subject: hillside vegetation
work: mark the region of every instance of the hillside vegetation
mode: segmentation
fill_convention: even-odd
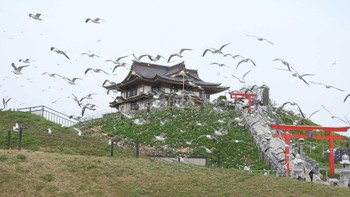
[[[270,169],[259,158],[255,145],[243,126],[235,118],[239,116],[234,110],[221,106],[206,106],[198,108],[158,110],[150,113],[140,112],[133,115],[132,119],[115,113],[110,117],[82,124],[78,127],[83,130],[83,136],[78,136],[77,131],[72,128],[64,128],[33,114],[7,111],[0,112],[0,190],[3,196],[350,196],[349,188],[341,188],[321,185],[293,180],[285,177],[265,176],[261,174],[236,169],[240,166],[247,165],[254,169]],[[209,166],[198,166],[179,163],[168,163],[144,156],[152,152],[157,154],[181,156],[208,156]],[[7,140],[7,131],[12,129],[16,122],[23,127],[23,147],[21,151],[17,151],[18,132],[11,131],[12,148],[5,151]],[[227,135],[217,136],[216,140],[208,140],[204,135],[212,134],[221,128],[229,133]],[[114,158],[110,156],[110,147],[107,143],[108,139],[114,139],[122,148],[116,147]],[[142,152],[141,157],[135,158],[135,141],[140,140]],[[154,136],[166,133],[165,142],[154,142]],[[135,123],[135,119],[146,120],[146,124],[140,125]],[[207,154],[202,146],[214,149],[213,153]],[[220,153],[220,168],[217,167],[218,161],[216,156]],[[246,143],[232,143],[233,140],[240,140]],[[52,129],[52,134],[47,133],[48,128]],[[185,142],[193,140],[190,146]],[[186,147],[188,152],[180,152]]]

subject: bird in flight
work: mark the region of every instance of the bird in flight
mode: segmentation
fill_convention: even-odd
[[[264,38],[256,36],[257,35],[245,35],[249,37],[253,37],[257,38],[258,41],[265,41],[273,45],[275,44],[270,41]]]
[[[81,98],[80,101],[81,102],[85,99],[92,99],[92,95],[96,95],[96,93],[91,93]]]
[[[296,77],[300,79],[305,83],[308,85],[310,84],[302,77],[309,76],[314,76],[314,74],[304,74],[300,75],[292,66],[291,69],[295,72],[291,74],[293,75],[292,76]]]
[[[76,85],[75,81],[79,79],[79,80],[83,80],[80,78],[74,78],[70,79],[66,77],[63,77],[63,79],[67,80],[65,81],[72,85]]]
[[[6,109],[8,105],[8,103],[11,99],[12,98],[7,99],[3,98],[3,109]]]
[[[16,67],[14,63],[11,64],[14,69],[12,72],[17,75],[20,75],[24,73],[21,73],[21,71],[24,67],[28,67],[30,65],[25,65]]]
[[[61,54],[65,56],[66,58],[70,60],[70,59],[66,54],[65,52],[54,47],[49,48],[52,50],[50,51],[53,51],[59,54]]]
[[[43,20],[39,17],[43,14],[37,13],[35,14],[29,14],[29,18],[30,17],[36,20]]]
[[[105,62],[111,62],[115,64],[119,64],[121,59],[128,57],[129,56],[122,56],[120,57],[119,57],[115,60],[105,60]]]
[[[231,68],[225,64],[221,63],[214,62],[210,64],[213,65],[217,65],[221,67],[227,66],[225,67]]]
[[[140,61],[142,61],[140,60],[144,57],[146,57],[151,56],[149,54],[145,54],[141,55],[138,57],[137,58],[135,54],[133,54],[133,58],[134,56],[135,60]]]
[[[147,55],[147,56],[150,60],[155,62],[159,60],[161,59],[159,58],[162,58],[166,60],[166,58],[158,54],[156,57],[150,56],[152,55]]]
[[[245,73],[242,77],[242,79],[239,78],[233,75],[231,76],[239,80],[240,83],[245,83],[244,79],[246,76],[251,70],[249,70],[249,71]]]
[[[19,59],[19,62],[28,63],[30,63],[30,61],[35,61],[28,58],[25,59]]]
[[[180,50],[180,51],[176,53],[170,55],[167,61],[167,63],[169,63],[171,59],[172,58],[176,56],[182,58],[183,57],[182,54],[183,52],[189,50],[193,50],[188,48],[183,48],[181,49]]]
[[[97,24],[100,24],[100,21],[106,21],[100,18],[91,19],[93,18],[88,18],[84,21],[87,23],[90,21]]]
[[[317,84],[318,85],[322,85],[326,88],[331,88],[336,89],[340,91],[344,91],[345,90],[332,86],[317,82],[314,82],[310,81],[310,83]]]
[[[43,76],[45,74],[51,77],[57,77],[55,76],[61,77],[63,77],[58,74],[54,73],[43,72],[45,73],[42,73]]]
[[[345,102],[350,95],[349,93],[348,95],[345,96],[347,97],[345,97],[343,102]]]
[[[239,57],[243,59],[244,59],[244,57],[238,54],[237,55],[233,55],[229,53],[225,54],[222,55],[225,57],[229,56],[232,57],[233,59],[237,59],[235,58]]]
[[[128,64],[124,62],[122,63],[117,63],[114,67],[112,71],[114,74],[115,69],[119,67],[126,67],[126,69]]]
[[[340,118],[334,115],[323,105],[321,106],[330,114],[332,119],[336,118],[337,119],[345,123],[349,123],[347,121]]]
[[[205,49],[202,55],[203,58],[208,51],[209,51],[214,54],[219,53],[219,54],[223,54],[222,49],[231,43],[229,43],[222,45],[219,49],[213,48],[209,48]]]
[[[101,57],[95,54],[83,53],[80,54],[83,55],[87,55],[87,56],[92,58],[96,57],[100,58]]]
[[[109,75],[107,72],[101,69],[95,68],[87,68],[85,72],[86,75],[90,70],[96,73],[101,73],[102,72],[108,75]]]
[[[291,71],[291,69],[288,62],[285,61],[281,59],[278,58],[271,61],[281,61],[286,67],[287,65],[288,70]]]
[[[238,67],[238,66],[243,63],[246,63],[250,61],[255,67],[256,65],[252,59],[248,58],[245,58],[243,59],[239,62],[238,63],[236,67],[236,71]]]

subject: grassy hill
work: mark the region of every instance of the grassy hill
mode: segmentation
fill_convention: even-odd
[[[169,109],[150,113],[142,112],[135,114],[132,119],[118,115],[94,121],[81,125],[84,136],[78,136],[76,131],[71,128],[64,128],[33,114],[6,111],[0,113],[0,190],[3,196],[350,196],[349,188],[341,188],[319,185],[307,182],[302,182],[283,177],[267,176],[236,169],[238,165],[250,165],[254,169],[269,169],[266,165],[259,160],[257,151],[244,127],[232,120],[239,115],[231,109],[211,106],[184,110]],[[178,163],[168,163],[143,156],[136,160],[134,146],[137,138],[144,149],[150,148],[160,154],[167,155],[174,155],[209,156],[209,166],[197,166]],[[17,133],[12,131],[12,150],[5,150],[7,133],[17,121],[21,127],[25,127],[23,137],[23,151],[17,151]],[[123,142],[125,149],[116,148],[115,157],[110,157],[109,146],[106,141],[111,138]],[[197,137],[208,134],[213,134],[214,130],[221,128],[228,131],[228,135],[218,137],[216,141]],[[167,137],[165,143],[152,142],[154,136],[165,132]],[[213,154],[207,154],[200,146],[215,147]],[[220,151],[222,168],[216,168],[218,151]],[[147,122],[144,126],[135,124],[134,119],[141,119]],[[249,144],[237,143],[225,143],[236,139],[244,141]],[[185,147],[189,148],[189,153],[180,153],[179,150]],[[191,139],[195,139],[190,146],[185,142]],[[49,127],[54,131],[51,135],[46,132]],[[160,150],[163,145],[168,145],[167,150]],[[220,123],[223,119],[226,124]]]

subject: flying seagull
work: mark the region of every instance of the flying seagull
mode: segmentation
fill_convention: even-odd
[[[270,41],[264,38],[256,36],[257,35],[245,35],[249,37],[253,37],[257,38],[258,41],[265,41],[273,45],[275,44]]]
[[[245,83],[244,79],[246,76],[251,70],[249,70],[249,71],[245,73],[242,77],[242,79],[239,78],[233,75],[231,76],[239,80],[240,83]]]
[[[209,51],[214,54],[219,53],[219,54],[223,54],[222,49],[226,46],[230,44],[231,43],[229,43],[222,45],[219,49],[213,48],[209,48],[205,49],[202,55],[203,58],[208,51]]]
[[[61,77],[63,77],[58,74],[54,73],[43,72],[45,73],[42,73],[43,76],[45,74],[51,77],[57,77],[55,76]]]
[[[109,75],[107,72],[101,69],[95,68],[87,68],[85,72],[86,75],[90,70],[96,73],[101,73],[102,72],[108,75]]]
[[[114,67],[112,71],[114,74],[115,69],[119,67],[126,67],[128,64],[124,62],[122,63],[117,63]]]
[[[308,86],[310,84],[302,77],[309,76],[314,76],[314,74],[304,74],[300,75],[292,66],[291,69],[295,72],[291,74],[293,75],[292,76],[296,77],[300,79],[305,82]]]
[[[345,123],[349,123],[347,121],[340,118],[334,115],[323,105],[321,106],[330,114],[332,119],[336,118],[337,119]]]
[[[343,102],[345,102],[350,95],[349,93],[348,95],[345,96],[347,97],[345,97]]]
[[[158,54],[156,57],[150,56],[152,55],[147,55],[147,56],[150,60],[155,62],[159,60],[161,59],[159,58],[162,58],[166,59],[166,58]]]
[[[12,99],[10,98],[6,100],[4,97],[3,100],[3,109],[6,109],[9,101]]]
[[[87,23],[90,21],[97,24],[100,24],[100,21],[106,21],[100,18],[91,19],[93,18],[88,18],[84,21]]]
[[[29,14],[29,18],[30,17],[36,20],[43,20],[39,17],[43,14],[37,13],[35,14]]]
[[[101,57],[95,54],[83,53],[80,54],[83,55],[87,55],[87,56],[92,58],[96,57],[100,58]]]
[[[30,63],[31,59],[27,58],[25,59],[19,59],[19,62],[28,63]]]
[[[111,62],[115,64],[119,64],[121,59],[128,57],[129,56],[122,56],[120,57],[119,57],[115,60],[105,60],[105,62]]]
[[[213,65],[217,65],[221,67],[227,66],[225,67],[231,68],[225,64],[221,63],[214,62],[209,64]]]
[[[59,54],[61,54],[65,56],[66,58],[70,60],[70,59],[66,54],[65,52],[54,47],[49,48],[52,50],[50,51],[53,51]]]
[[[317,84],[318,85],[322,85],[326,87],[327,88],[332,88],[336,89],[340,91],[344,91],[344,90],[337,88],[336,87],[324,84],[323,83],[315,82],[310,81],[310,83]]]
[[[24,67],[28,67],[30,65],[25,65],[16,67],[14,63],[11,64],[14,69],[15,70],[11,71],[17,75],[21,75],[22,74],[21,71]]]
[[[288,70],[291,71],[291,69],[288,62],[285,61],[281,59],[278,58],[271,61],[281,61],[286,67],[287,65]]]
[[[243,59],[244,59],[244,57],[238,54],[237,55],[233,55],[229,53],[225,54],[222,55],[225,57],[229,56],[232,57],[233,59],[237,59],[235,58],[239,57]]]
[[[180,50],[180,51],[176,53],[170,55],[167,61],[167,63],[169,63],[171,59],[171,58],[176,56],[182,58],[183,57],[182,54],[183,52],[189,50],[193,50],[188,48],[183,48],[181,49]]]
[[[76,85],[75,82],[75,81],[79,79],[79,80],[83,80],[80,78],[74,78],[70,79],[66,77],[63,77],[63,79],[65,79],[68,83],[72,85]]]
[[[236,71],[238,67],[241,63],[247,63],[249,60],[255,67],[256,65],[252,59],[248,58],[245,58],[243,59],[239,62],[238,63],[236,67]]]
[[[82,102],[82,100],[87,99],[92,99],[92,95],[96,95],[96,93],[91,93],[85,96],[80,99],[80,102]]]
[[[151,56],[149,54],[145,54],[141,55],[138,57],[137,58],[135,54],[133,54],[133,58],[134,56],[135,60],[140,61],[142,61],[140,60],[144,57],[146,57]]]

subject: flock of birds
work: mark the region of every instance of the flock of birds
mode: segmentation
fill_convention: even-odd
[[[245,64],[257,67],[258,65],[252,58],[243,56],[239,54],[226,53],[225,50],[231,43],[226,43],[218,47],[210,47],[203,50],[202,56],[203,58],[207,56],[211,53],[212,54],[220,55],[225,58],[229,57],[233,59],[238,60],[235,69],[236,71]],[[343,92],[346,90],[317,81],[309,81],[307,77],[315,76],[315,74],[304,73],[300,73],[284,59],[276,58],[271,61],[279,62],[285,66],[285,68],[276,68],[279,70],[287,72],[292,76],[302,81],[307,85],[315,85],[322,86],[328,89],[332,89]],[[165,63],[173,63],[175,58],[183,58],[185,53],[189,53],[195,49],[183,48],[167,56],[168,57],[158,54],[155,55],[151,54],[146,54],[138,55],[132,54],[133,58],[132,61],[146,61],[157,62],[163,59]],[[94,73],[103,74],[107,76],[113,76],[115,71],[120,68],[130,69],[128,63],[123,61],[129,57],[129,55],[125,55],[112,59],[108,59],[104,61],[113,63],[113,67],[111,68],[112,72],[99,68],[90,67],[85,70],[84,74]],[[97,106],[96,104],[87,102],[83,104],[84,99],[79,99],[73,93],[70,97],[77,103],[81,110],[80,116],[71,115],[71,117],[80,118],[84,117],[86,110],[90,110],[95,111]],[[14,61],[11,65],[13,69],[12,72],[16,75],[22,75],[26,69],[30,69],[30,65],[34,60],[27,58],[17,60],[19,63],[24,65],[17,65]],[[50,77],[59,78],[71,85],[77,85],[79,80],[83,80],[82,77],[75,77],[69,78],[57,73],[44,72],[40,75],[46,75]],[[253,72],[251,68],[241,76],[237,76],[236,74],[231,74],[231,76],[243,85],[246,84],[246,79],[249,74]],[[49,50],[71,61],[70,55],[64,50],[52,46]],[[101,18],[97,17],[95,18],[86,18],[84,23],[89,23],[100,24],[107,21]],[[254,38],[258,41],[267,43],[271,45],[275,44],[268,39],[255,35],[246,34],[247,37]],[[32,20],[42,21],[45,15],[38,13],[30,13],[29,16]],[[3,97],[3,107],[1,110],[9,109],[11,98],[7,97]],[[84,52],[80,54],[91,58],[101,58],[101,56],[90,52]],[[231,68],[230,66],[219,62],[213,62],[209,65],[215,65],[219,67],[224,67]],[[102,84],[103,88],[106,83],[113,84],[118,84],[115,82],[107,79]],[[350,94],[344,96],[343,102],[346,102]],[[92,95],[96,93],[91,93],[87,99],[92,99]],[[155,107],[159,106],[159,101],[158,104],[152,105]],[[196,86],[196,84],[188,84],[191,85]],[[108,95],[110,90],[106,91]],[[335,61],[332,65],[336,65]],[[137,75],[133,71],[132,74]],[[53,103],[58,101],[56,99]]]

